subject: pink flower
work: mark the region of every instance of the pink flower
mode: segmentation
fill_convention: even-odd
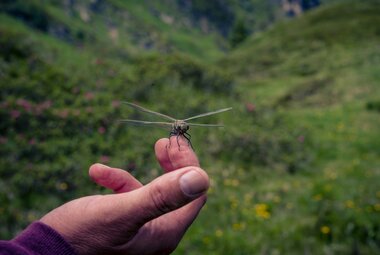
[[[297,137],[297,140],[301,143],[303,143],[305,139],[306,138],[302,135],[301,135]]]
[[[7,137],[0,136],[0,144],[3,144],[7,143],[8,140]]]
[[[108,163],[110,161],[110,157],[106,155],[102,155],[100,158],[100,162],[103,163]]]
[[[94,99],[94,93],[92,92],[86,92],[84,96],[86,100],[90,100]]]
[[[69,112],[68,109],[64,109],[60,111],[59,111],[57,115],[62,118],[64,119],[67,118],[68,114],[69,116]]]
[[[48,101],[45,101],[35,106],[35,113],[38,115],[40,115],[43,111],[49,109],[52,105],[52,101],[50,100],[46,100]]]
[[[254,112],[256,108],[256,106],[252,103],[247,103],[246,102],[245,107],[248,112]]]
[[[75,116],[79,116],[80,114],[80,110],[79,109],[75,109],[74,111],[73,109],[73,115]]]
[[[21,113],[20,111],[16,110],[11,110],[10,113],[12,119],[16,119],[20,117]]]
[[[24,111],[31,112],[32,108],[32,104],[28,101],[24,99],[20,98],[21,99],[17,99],[16,104],[19,106],[23,107],[26,110]]]
[[[106,128],[102,126],[98,128],[98,132],[101,134],[104,134],[106,132]]]
[[[73,86],[72,91],[74,94],[78,94],[80,90],[79,87],[74,87]]]
[[[120,107],[120,103],[121,105],[120,101],[115,100],[113,101],[112,102],[112,106],[113,108],[117,108]]]
[[[86,109],[85,109],[87,113],[92,113],[93,112],[93,108],[91,107],[86,107]]]
[[[97,58],[95,61],[96,66],[97,65],[101,65],[105,63],[104,62],[102,59]]]
[[[40,104],[40,107],[44,110],[49,109],[52,105],[52,101],[50,100],[46,100],[48,101],[44,101],[44,102]]]
[[[36,140],[37,139],[33,138],[31,139],[30,139],[28,143],[30,144],[28,145],[35,145],[36,144]]]

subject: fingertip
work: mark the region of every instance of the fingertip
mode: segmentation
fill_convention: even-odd
[[[100,179],[105,178],[104,174],[109,172],[103,170],[110,169],[110,167],[99,163],[94,163],[96,164],[91,165],[89,169],[89,173],[90,177],[94,180],[96,180]]]
[[[157,151],[166,150],[167,145],[169,144],[169,139],[167,138],[162,138],[158,140],[157,141],[154,146],[156,153]]]
[[[187,139],[182,135],[177,135],[169,137],[170,149],[175,149],[188,150],[188,149],[192,150],[190,142],[191,141]]]
[[[155,144],[155,154],[158,161],[160,165],[166,173],[167,172],[174,170],[168,154],[169,140],[168,138],[160,138]]]
[[[190,141],[185,138],[182,136],[172,136],[170,139],[170,144],[168,148],[168,155],[171,163],[174,169],[176,169],[188,166],[195,166],[199,167],[199,161],[196,155],[191,146]]]
[[[188,171],[185,171],[183,175],[180,177],[179,181],[180,187],[183,193],[189,197],[198,197],[202,195],[200,194],[205,194],[208,189],[210,185],[209,178],[206,172],[200,168],[195,167],[191,167]]]

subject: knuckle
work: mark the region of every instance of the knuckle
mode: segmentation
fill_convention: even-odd
[[[165,187],[161,184],[157,183],[150,191],[150,198],[153,203],[154,210],[155,210],[160,214],[164,214],[171,211],[173,206],[171,206],[173,205],[169,202],[168,195],[165,191]]]

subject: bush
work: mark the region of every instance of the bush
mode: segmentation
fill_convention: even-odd
[[[0,4],[0,11],[4,12],[14,17],[23,21],[32,27],[45,32],[48,31],[49,25],[49,17],[47,13],[43,11],[44,10],[31,1],[6,1]]]
[[[222,94],[227,95],[233,92],[233,81],[229,75],[214,67],[209,67],[194,60],[184,55],[176,54],[158,56],[156,55],[135,60],[136,75],[137,75],[135,82],[140,88],[136,91],[135,98],[139,100],[147,100],[151,91],[152,86],[158,87],[170,84],[176,83],[180,86],[187,86],[203,92]]]

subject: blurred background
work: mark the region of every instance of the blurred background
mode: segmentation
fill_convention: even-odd
[[[138,113],[121,102],[130,101],[177,118],[182,118],[226,107],[234,107],[233,111],[201,119],[197,123],[224,123],[224,129],[191,128],[192,142],[203,168],[207,170],[212,180],[208,203],[174,254],[380,254],[380,0],[349,1],[315,0],[169,0],[153,1],[131,0],[2,0],[0,4],[0,239],[11,238],[30,223],[64,202],[85,195],[109,192],[91,183],[87,170],[92,163],[99,162],[128,170],[145,183],[162,173],[154,157],[153,147],[156,140],[169,135],[169,130],[151,127],[128,126],[118,121],[124,118],[158,121],[154,116]]]

